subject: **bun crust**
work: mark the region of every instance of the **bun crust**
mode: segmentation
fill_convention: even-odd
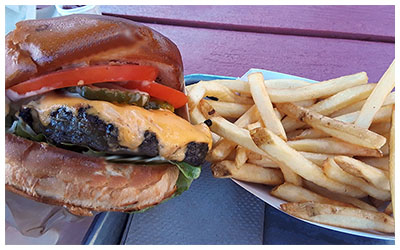
[[[89,156],[55,147],[47,144],[32,141],[10,134],[6,134],[6,169],[5,173],[6,189],[38,201],[55,205],[63,205],[73,213],[80,215],[90,215],[92,211],[121,211],[125,212],[139,210],[159,203],[173,194],[176,189],[175,185],[179,174],[178,168],[170,164],[158,165],[144,165],[116,164],[107,162],[103,159]]]
[[[107,64],[128,64],[151,65],[160,69],[159,82],[176,89],[183,90],[184,86],[183,75],[183,66],[180,52],[173,42],[161,34],[145,26],[126,19],[114,17],[97,15],[72,15],[55,18],[36,20],[23,21],[16,24],[16,29],[8,34],[5,39],[6,53],[5,57],[6,63],[6,89],[23,81],[51,72],[65,68]]]

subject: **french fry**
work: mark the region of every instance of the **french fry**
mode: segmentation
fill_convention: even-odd
[[[206,119],[200,110],[198,106],[196,106],[192,108],[189,113],[190,117],[190,120],[192,124],[199,124],[205,121]]]
[[[215,83],[214,84],[210,84],[206,82],[201,81],[197,84],[206,90],[205,91],[205,92],[201,99],[205,96],[210,96],[218,98],[219,101],[228,102],[232,102],[244,104],[252,104],[254,103],[252,99],[247,97],[240,96],[231,91],[230,89],[223,85]],[[189,97],[190,100],[191,99],[195,101],[197,101],[200,95],[200,94],[194,98]],[[194,92],[194,87],[189,94],[190,97],[191,94],[193,90]],[[189,107],[191,107],[190,103],[189,101]]]
[[[331,118],[327,117],[303,107],[297,106],[288,102],[283,104],[277,104],[278,109],[286,114],[291,117],[302,121],[306,123],[316,129],[318,129],[334,137],[353,144],[374,149],[378,149],[384,145],[386,141],[386,138],[369,130],[364,128],[360,128],[354,125],[341,122]]]
[[[235,161],[236,155],[236,151],[234,150],[232,150],[230,154],[224,159],[230,161]]]
[[[367,164],[380,169],[383,170],[388,171],[389,169],[389,157],[382,157],[378,158],[372,157],[357,157],[357,159]]]
[[[223,137],[228,138],[233,142],[246,148],[256,153],[265,155],[266,153],[260,149],[256,146],[251,138],[248,130],[241,128],[234,124],[221,117],[212,117],[210,120],[212,121],[212,125],[210,127],[211,131]]]
[[[244,147],[240,146],[237,146],[236,151],[235,164],[237,168],[239,168],[246,163],[247,159],[248,159],[247,155],[247,151]]]
[[[289,146],[296,150],[309,152],[316,153],[332,154],[339,155],[362,156],[377,157],[381,157],[384,155],[379,150],[367,148],[345,142],[338,140],[334,138],[322,138],[320,139],[303,139],[291,141],[287,142]]]
[[[346,89],[321,101],[318,102],[309,108],[314,111],[327,116],[338,110],[342,108],[353,104],[368,97],[371,92],[373,91],[377,84],[370,83],[372,84],[367,84],[361,85]]]
[[[218,113],[217,113],[215,109],[211,106],[207,100],[203,99],[202,98],[197,106],[202,114],[206,119],[210,119],[211,117],[220,116],[222,116]]]
[[[207,84],[213,84],[222,85],[227,88],[231,90],[233,92],[248,94],[250,94],[250,89],[247,81],[243,81],[239,79],[234,79],[236,80],[216,80],[208,81]]]
[[[256,122],[260,120],[259,112],[258,111],[256,105],[253,105],[250,109],[245,112],[241,117],[236,120],[234,124],[242,128],[247,126],[248,124]]]
[[[306,100],[294,102],[292,102],[296,105],[304,107],[309,107],[313,105],[314,104],[315,104],[316,99],[308,99],[310,100]]]
[[[264,155],[261,155],[250,151],[249,150],[247,154],[248,158],[248,162],[259,166],[271,168],[279,168],[279,165],[268,157],[269,156]]]
[[[275,114],[279,121],[283,118],[284,114],[283,114],[276,108],[273,109]]]
[[[381,150],[384,156],[389,155],[389,151],[390,137],[390,133],[385,133],[387,134],[382,134],[382,137],[383,135],[386,139],[386,142],[382,147],[380,150]]]
[[[213,145],[217,145],[215,144],[222,138],[220,136],[212,132],[211,133],[212,137]]]
[[[366,99],[365,99],[343,108],[331,114],[330,117],[336,117],[344,115],[351,113],[353,113],[361,110],[362,107],[366,101]],[[357,114],[359,114],[358,112]]]
[[[268,92],[270,98],[273,103],[277,103],[294,102],[312,99],[333,95],[345,89],[355,86],[364,84],[368,82],[368,78],[366,72],[361,72],[356,74],[344,76],[337,78],[308,85],[300,87],[294,88],[269,88],[267,83]],[[248,84],[246,86],[246,82],[238,80],[221,82],[225,80],[219,80],[220,81],[217,85],[214,80],[214,84],[207,84],[211,86],[214,85],[226,87],[226,88],[236,92],[245,93],[249,93],[250,91]],[[197,83],[202,85],[202,82]],[[210,93],[211,97],[213,95]]]
[[[328,116],[334,112],[342,108],[350,105],[356,102],[364,99],[368,97],[368,95],[372,92],[376,85],[377,84],[365,84],[346,89],[317,103],[309,107],[310,110],[314,111],[323,115]],[[296,129],[300,128],[306,124],[298,121],[291,117],[286,117],[282,122],[286,130],[290,131]]]
[[[265,168],[255,165],[247,163],[243,164],[239,169],[236,167],[234,162],[225,160],[211,165],[211,169],[214,177],[221,178],[233,178],[238,180],[269,185],[278,185],[283,183],[283,179],[281,171],[277,169],[269,168]]]
[[[273,88],[279,89],[294,88],[306,86],[311,85],[311,83],[306,81],[291,79],[274,79],[272,80],[266,80],[265,79],[264,84],[267,89],[275,89]],[[250,88],[248,84],[248,82],[237,79],[235,80],[215,80],[207,82],[210,84],[214,84],[215,83],[223,85],[231,90],[231,91],[240,93],[245,94],[250,94]]]
[[[375,115],[372,122],[375,123],[391,122],[391,117],[392,109],[393,109],[392,105],[388,105],[381,108],[379,110]],[[356,112],[346,114],[341,116],[335,117],[334,118],[335,120],[347,123],[354,123],[357,118],[359,115],[360,111],[356,111]]]
[[[390,200],[390,192],[383,190],[377,188],[371,185],[361,178],[352,175],[346,172],[335,162],[333,158],[329,158],[323,165],[323,170],[326,175],[330,178],[334,180],[351,186],[355,186],[364,192],[373,197],[377,199],[384,200]]]
[[[282,126],[280,119],[276,115],[270,99],[269,98],[268,93],[264,85],[264,76],[260,73],[253,73],[248,76],[249,80],[250,90],[251,94],[256,105],[261,118],[265,126],[267,127],[273,132],[285,140],[287,139],[285,131]]]
[[[218,144],[214,146],[210,153],[210,155],[209,159],[211,162],[215,162],[223,160],[232,152],[236,145],[235,143],[225,138],[221,138],[221,140],[216,143]]]
[[[290,79],[264,80],[262,73],[253,73],[246,76],[250,81],[234,80],[216,80],[198,83],[187,87],[189,112],[192,123],[201,123],[208,119],[213,138],[213,146],[206,159],[212,163],[211,168],[214,176],[218,178],[229,178],[268,185],[278,185],[270,193],[276,197],[291,202],[281,205],[282,209],[302,218],[331,225],[362,230],[372,230],[384,232],[394,232],[394,219],[378,211],[384,211],[390,215],[394,198],[394,113],[395,93],[389,93],[394,85],[394,61],[378,84],[374,83],[367,84],[368,78],[364,72],[316,83]],[[216,97],[217,101],[204,97]],[[372,105],[377,108],[370,112]],[[360,127],[354,123],[365,124]],[[369,203],[363,200],[368,197]]]
[[[312,129],[306,129],[304,130],[299,134],[295,137],[294,136],[293,140],[306,139],[314,139],[325,138],[330,137],[330,136],[320,130],[314,129],[310,128]]]
[[[216,112],[220,115],[224,117],[231,118],[238,118],[246,112],[252,105],[248,104],[233,103],[229,102],[216,101],[208,100],[203,100],[205,101],[213,107]]]
[[[278,164],[271,160],[268,156],[262,155],[252,152],[248,152],[248,162],[251,163],[264,167],[279,168]],[[323,162],[329,157],[333,155],[316,153],[304,152],[299,151],[304,157],[317,165],[322,166]]]
[[[351,204],[356,207],[366,210],[378,212],[377,208],[359,199],[341,194],[338,194],[330,191],[311,182],[304,179],[303,183],[305,187],[314,192],[321,195],[331,199],[334,200],[340,201],[346,203]]]
[[[297,174],[307,180],[311,181],[332,191],[356,197],[364,197],[366,194],[358,188],[338,182],[328,178],[318,166],[305,158],[298,152],[289,146],[280,138],[266,128],[259,128],[249,131],[255,144],[264,151],[266,152],[271,159],[280,164],[285,165]]]
[[[299,203],[293,202],[295,203],[289,203],[281,204],[282,210],[291,215],[310,221],[341,227],[360,230],[373,230],[388,233],[394,233],[394,219],[391,217],[383,213],[364,210],[357,208],[338,206],[313,202],[303,202]]]
[[[304,152],[299,151],[305,158],[309,160],[315,164],[319,166],[322,166],[323,162],[332,155],[324,154],[320,153]]]
[[[218,145],[214,147],[210,154],[210,159],[212,162],[221,161],[225,159],[232,151],[236,145],[235,143],[225,138],[222,138]],[[259,120],[259,114],[256,106],[254,104],[250,109],[241,116],[234,124],[240,127],[246,127],[248,124],[253,123]]]
[[[272,195],[283,200],[291,202],[301,202],[312,201],[327,204],[342,206],[355,207],[349,204],[338,201],[336,201],[320,195],[304,188],[300,186],[291,184],[291,183],[286,182],[272,189],[270,193]]]
[[[333,95],[345,89],[355,86],[364,84],[368,82],[368,78],[365,72],[355,74],[341,77],[317,83],[312,84],[307,86],[290,89],[268,89],[269,97],[273,103],[280,103],[293,102],[319,98],[324,96],[328,96]]]
[[[381,151],[383,156],[388,156],[389,154],[389,146],[386,142],[385,146],[384,144],[380,150]]]
[[[379,81],[375,89],[368,98],[366,102],[363,106],[357,119],[355,122],[355,125],[362,128],[369,128],[377,111],[379,110],[383,103],[387,95],[391,92],[395,85],[395,59],[384,74]]]
[[[206,92],[206,91],[203,84],[196,83],[198,84],[191,85],[193,86],[188,92],[188,105],[190,110],[197,106],[201,99],[205,96]]]
[[[347,156],[335,156],[334,161],[345,171],[353,175],[361,178],[370,183],[376,187],[385,190],[390,191],[389,179],[385,172],[381,170],[367,164],[363,162]]]
[[[365,104],[366,100],[363,100],[348,106],[335,112],[331,114],[331,117],[335,117],[350,113],[358,111],[360,111],[363,105]],[[395,103],[395,92],[391,92],[386,98],[382,106],[384,106],[391,105]]]
[[[297,129],[299,130],[294,130],[286,133],[288,140],[295,140],[295,138],[301,134],[303,134],[301,133],[305,130],[303,129]]]
[[[251,130],[259,127],[263,127],[263,124],[259,121],[256,122],[251,124],[250,123],[247,127],[247,130]]]
[[[266,80],[264,81],[265,85],[269,90],[269,88],[276,89],[290,89],[307,86],[313,84],[311,83],[306,81],[294,79],[269,79],[271,80]]]
[[[264,79],[262,73],[253,73],[248,76],[250,89],[254,102],[258,109],[261,118],[265,126],[267,127],[273,132],[282,138],[282,139],[287,140],[285,132],[281,123],[274,110],[267,91],[264,85]],[[302,180],[300,176],[295,173],[289,168],[284,165],[278,164],[283,174],[285,181],[290,182],[297,185],[301,185]]]
[[[285,182],[290,183],[297,186],[301,186],[302,184],[302,178],[290,168],[284,164],[277,162],[278,165],[284,177]]]
[[[393,214],[395,217],[395,108],[393,108],[392,119],[392,124],[390,132],[389,149],[390,149],[389,156],[389,173],[391,192],[393,210]]]
[[[281,137],[282,139],[287,140],[286,134],[282,125],[280,121],[276,115],[267,91],[264,85],[264,79],[262,73],[253,73],[248,76],[250,88],[251,93],[255,104],[260,114],[260,116],[265,126],[277,135]]]

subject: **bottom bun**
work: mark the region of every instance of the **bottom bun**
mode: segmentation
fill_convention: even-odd
[[[126,212],[138,210],[157,204],[169,197],[175,192],[179,171],[177,167],[170,164],[154,165],[139,165],[110,163],[101,158],[89,156],[59,148],[48,144],[35,142],[10,134],[6,134],[6,168],[5,175],[6,189],[34,200],[45,203],[64,206],[72,213],[79,215],[92,215],[91,211],[121,211]]]

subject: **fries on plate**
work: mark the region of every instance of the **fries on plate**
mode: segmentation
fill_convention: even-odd
[[[365,210],[357,208],[346,207],[327,204],[323,204],[314,202],[306,202],[300,203],[293,202],[295,203],[286,203],[281,205],[282,210],[294,216],[307,220],[320,223],[352,229],[365,230],[373,230],[388,233],[394,233],[394,219],[384,213]]]
[[[364,128],[369,128],[376,113],[379,110],[388,94],[391,92],[395,85],[395,59],[379,81],[376,87],[367,100],[361,109],[360,113],[356,121],[355,120],[355,125]]]
[[[283,104],[277,104],[278,109],[286,114],[291,117],[304,122],[316,129],[318,129],[334,137],[347,142],[365,147],[374,149],[378,149],[382,147],[386,142],[386,138],[367,129],[361,128],[354,125],[342,122],[336,120],[320,114],[309,109],[302,107],[289,103],[285,103]]]
[[[213,137],[213,147],[206,159],[210,161],[213,175],[218,178],[232,178],[237,180],[273,186],[270,195],[290,203],[282,204],[281,208],[290,214],[308,220],[340,227],[366,231],[394,232],[394,122],[395,92],[390,93],[394,80],[394,61],[385,74],[378,83],[369,83],[365,72],[314,83],[300,80],[286,79],[265,80],[262,73],[251,73],[247,75],[248,80],[217,80],[197,83],[188,89],[189,113],[193,123],[206,122],[210,127]]]
[[[235,162],[226,160],[213,164],[211,167],[214,176],[221,178],[234,178],[239,180],[270,185],[278,185],[283,183],[283,179],[282,174],[278,169],[269,168],[265,168],[252,164],[247,164],[249,163],[244,164],[239,168],[237,168]]]

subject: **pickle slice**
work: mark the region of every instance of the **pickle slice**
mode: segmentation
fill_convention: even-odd
[[[95,86],[89,86],[84,86],[74,87],[68,88],[68,92],[77,93],[84,98],[91,100],[101,100],[110,102],[115,103],[136,105],[148,109],[166,109],[174,112],[173,106],[167,102],[152,98],[146,93],[138,91],[127,91],[119,89],[102,88]]]

